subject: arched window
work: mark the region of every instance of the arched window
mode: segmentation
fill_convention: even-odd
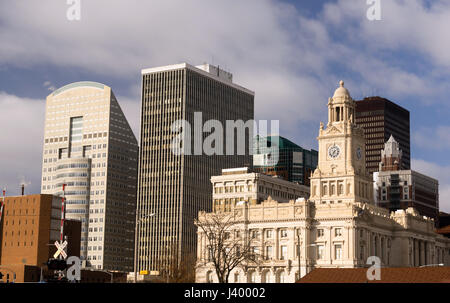
[[[235,272],[234,275],[234,282],[236,283],[240,283],[240,276],[238,272]]]
[[[248,283],[256,283],[256,275],[255,271],[249,271],[248,276]]]
[[[328,189],[327,185],[323,185],[323,195],[327,195],[328,193]]]
[[[208,271],[206,275],[206,283],[213,283],[212,271]]]
[[[262,277],[263,277],[263,281],[261,282],[266,283],[273,283],[272,277],[270,271],[271,270],[266,270],[268,271],[265,271]]]
[[[286,281],[285,273],[284,271],[280,271],[277,276],[277,283],[285,283]]]
[[[338,194],[341,195],[344,193],[344,188],[343,184],[341,184],[339,185]]]

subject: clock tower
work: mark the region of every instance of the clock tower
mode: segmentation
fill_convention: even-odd
[[[328,107],[328,122],[325,129],[321,121],[318,139],[319,145],[319,153],[318,166],[311,177],[311,193],[310,200],[322,204],[328,203],[332,204],[337,203],[358,202],[373,203],[373,184],[372,177],[366,172],[365,159],[365,142],[363,129],[355,124],[355,102],[351,97],[349,92],[344,86],[344,82],[340,80],[340,87],[337,88],[332,98],[329,98]]]

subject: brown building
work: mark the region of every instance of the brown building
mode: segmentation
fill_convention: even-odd
[[[37,278],[36,271],[40,273],[40,268],[56,251],[54,244],[60,237],[61,207],[61,198],[52,195],[44,194],[34,194],[36,195],[16,196],[6,197],[0,225],[0,271],[5,275],[12,272],[16,272],[16,282],[22,282],[33,281]],[[78,221],[65,221],[64,228],[68,243],[67,251],[68,255],[79,256],[80,248],[81,223]],[[6,282],[6,276],[2,279]],[[9,271],[5,269],[2,268],[7,267]]]
[[[366,167],[368,172],[371,173],[378,171],[379,164],[381,160],[381,151],[384,147],[384,143],[393,135],[399,143],[403,154],[403,159],[401,169],[410,169],[410,112],[387,99],[379,97],[368,97],[356,102],[356,124],[361,126],[364,130],[364,135],[366,142]]]

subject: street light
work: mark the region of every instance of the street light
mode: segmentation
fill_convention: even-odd
[[[140,222],[144,220],[145,219],[152,217],[156,214],[154,213],[150,213],[152,214],[146,214],[142,216],[137,216],[135,230],[135,244],[134,263],[134,282],[137,283],[137,241],[138,235],[140,231]],[[139,215],[139,210],[138,213]]]

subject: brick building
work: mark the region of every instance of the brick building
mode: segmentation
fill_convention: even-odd
[[[6,276],[2,279],[6,282],[8,273],[10,275],[9,280],[12,281],[13,271],[16,275],[16,282],[20,282],[39,281],[41,267],[55,253],[56,247],[52,244],[60,238],[61,202],[61,198],[52,195],[44,194],[34,194],[36,195],[16,196],[6,197],[0,225],[0,271]],[[65,221],[64,228],[68,243],[67,251],[68,255],[79,256],[80,248],[81,223],[78,221]]]

